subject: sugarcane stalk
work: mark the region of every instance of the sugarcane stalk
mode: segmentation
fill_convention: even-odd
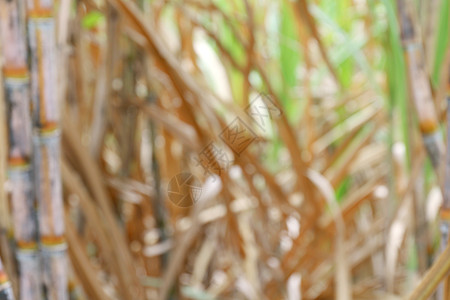
[[[53,15],[54,4],[52,0],[29,0],[27,4],[28,26],[28,35],[31,58],[31,97],[33,105],[33,114],[34,172],[35,186],[38,211],[39,236],[43,266],[44,293],[47,300],[63,300],[68,299],[66,243],[64,233],[64,215],[60,163],[60,130],[59,125],[60,115],[57,86],[57,54],[55,30],[55,23]]]
[[[1,259],[0,260],[0,300],[15,300],[12,289],[11,284],[5,271],[3,267]]]
[[[19,299],[41,299],[40,277],[37,232],[37,225],[31,165],[32,148],[29,79],[27,63],[27,50],[24,26],[20,16],[20,8],[17,0],[10,1],[2,0],[0,4],[0,39],[3,46],[3,55],[5,60],[3,69],[4,87],[7,110],[9,149],[8,154],[8,172],[12,190],[10,195],[12,204],[14,236],[19,274]]]
[[[447,247],[448,243],[450,224],[450,77],[447,86],[447,97],[446,95],[447,103],[447,138],[446,159],[446,163],[444,179],[444,185],[443,189],[444,193],[444,198],[440,213],[440,229],[441,233],[440,248],[441,253]],[[441,299],[449,299],[450,293],[449,289],[450,287],[450,278],[448,275],[445,280],[443,285],[439,288],[439,292]]]
[[[30,163],[32,145],[31,134],[31,120],[29,114],[29,82],[27,66],[26,41],[23,36],[24,31],[21,25],[19,14],[18,3],[14,1],[1,0],[0,5],[0,20],[1,38],[4,61],[3,71],[8,120],[9,140],[9,151],[8,156],[9,166],[15,168],[26,168]]]
[[[413,5],[411,1],[403,0],[397,0],[397,4],[400,26],[401,38],[404,49],[407,66],[408,79],[412,98],[418,118],[423,142],[438,179],[442,178],[439,171],[440,169],[439,165],[444,160],[444,146],[439,129],[439,121],[432,97],[431,85],[426,72],[426,61],[418,27],[415,21],[413,11]],[[445,248],[448,238],[449,224],[446,209],[441,210],[441,222],[440,226],[442,246]],[[441,286],[438,290],[437,295],[438,299],[442,299],[444,291]]]
[[[439,129],[439,123],[437,113],[433,103],[431,87],[426,70],[425,58],[422,44],[417,25],[414,21],[414,15],[412,11],[412,5],[411,1],[403,0],[397,0],[397,5],[400,24],[401,39],[404,49],[407,66],[408,79],[412,98],[419,121],[423,142],[429,157],[434,168],[439,178],[439,164],[442,159],[444,151],[444,144]]]

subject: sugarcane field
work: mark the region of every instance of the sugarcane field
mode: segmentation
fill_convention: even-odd
[[[450,0],[0,0],[0,300],[438,300],[450,300]]]

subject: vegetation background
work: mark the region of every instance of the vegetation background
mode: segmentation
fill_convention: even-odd
[[[450,248],[446,248],[450,204],[450,172],[446,171],[447,100],[450,96],[449,0],[204,0],[59,0],[48,10],[54,21],[54,40],[43,55],[46,68],[55,68],[56,76],[44,85],[36,86],[36,91],[53,91],[60,107],[61,149],[48,156],[57,166],[51,177],[61,181],[64,204],[51,218],[64,217],[67,258],[67,287],[44,278],[44,284],[62,293],[50,293],[47,299],[222,299],[429,299],[448,299],[447,273],[450,267]],[[22,300],[29,288],[24,274],[31,271],[21,269],[18,214],[14,212],[14,192],[18,188],[11,177],[11,146],[4,142],[0,144],[1,170],[0,219],[1,231],[0,256],[0,284]],[[19,11],[17,19],[33,63],[34,52],[30,23],[34,16],[22,0],[2,0],[1,15],[11,16],[4,3],[16,3]],[[196,203],[178,206],[170,195],[174,179],[180,172],[196,177],[178,192]],[[13,127],[7,112],[9,94],[1,93],[1,139],[7,141]],[[226,137],[245,129],[252,140],[237,151]],[[39,225],[50,217],[43,212],[39,181],[34,186]],[[40,264],[57,266],[48,273],[54,275],[62,261],[53,257]],[[53,105],[37,100],[30,107],[55,109]],[[47,249],[40,226],[39,253]],[[34,66],[30,64],[32,97],[44,98],[33,94]],[[0,44],[4,52],[11,41],[3,37]],[[47,122],[32,126],[41,133]]]

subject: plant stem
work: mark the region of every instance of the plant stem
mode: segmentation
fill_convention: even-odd
[[[0,1],[0,7],[1,15],[0,19],[1,35],[0,39],[3,46],[3,54],[5,61],[3,71],[5,96],[7,109],[9,148],[8,158],[9,172],[9,177],[11,185],[11,197],[13,216],[14,236],[16,247],[16,255],[20,277],[19,282],[19,298],[24,300],[29,299],[40,299],[40,285],[39,262],[37,235],[37,224],[33,188],[31,164],[32,147],[31,128],[29,77],[27,65],[27,54],[25,32],[22,20],[20,18],[20,10],[18,1]]]
[[[420,37],[419,37],[417,25],[413,16],[411,3],[405,0],[397,0],[397,5],[399,17],[401,36],[407,63],[407,71],[411,93],[418,117],[424,145],[428,153],[428,155],[438,175],[439,164],[443,156],[444,146],[439,130],[439,124],[437,115],[432,98],[431,86],[425,68],[425,60]]]
[[[53,1],[45,1],[36,0],[27,2],[28,24],[28,33],[31,58],[31,92],[33,107],[33,122],[34,130],[33,134],[34,150],[35,179],[36,197],[39,209],[38,217],[40,241],[42,254],[44,288],[46,300],[63,300],[68,299],[67,282],[67,268],[63,202],[60,163],[60,133],[59,122],[60,116],[57,85],[58,72],[57,65],[58,60],[53,12],[54,8]]]

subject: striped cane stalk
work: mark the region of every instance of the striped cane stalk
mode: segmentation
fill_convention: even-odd
[[[8,159],[9,177],[12,189],[10,196],[12,204],[14,235],[19,272],[19,299],[40,299],[40,281],[39,258],[37,238],[37,224],[33,188],[31,164],[32,147],[29,80],[27,65],[27,50],[24,26],[20,16],[19,4],[17,0],[0,0],[0,38],[3,48],[4,65],[3,70],[5,96],[7,109],[9,146]]]
[[[33,106],[33,127],[35,185],[38,208],[38,218],[41,249],[43,264],[43,277],[47,300],[64,300],[68,298],[66,244],[64,234],[64,215],[60,169],[60,144],[59,111],[57,85],[57,61],[55,28],[53,14],[54,6],[52,0],[28,0],[27,4],[28,26],[28,32],[31,60],[31,95]]]
[[[427,75],[425,58],[422,44],[417,25],[414,18],[411,1],[403,0],[397,0],[397,6],[399,17],[402,43],[404,48],[410,89],[420,124],[420,128],[425,148],[436,172],[439,178],[439,163],[442,161],[444,149],[442,138],[439,131],[439,122],[432,98],[431,87]],[[448,238],[448,223],[444,215],[445,209],[442,213],[440,231],[441,229],[441,241],[446,241]],[[438,289],[438,299],[442,299],[443,291],[442,287]]]
[[[444,146],[442,138],[439,131],[439,124],[437,115],[432,98],[431,86],[427,76],[425,58],[422,44],[416,23],[412,11],[412,1],[404,0],[397,0],[397,5],[399,17],[402,43],[404,48],[410,89],[412,93],[412,97],[420,124],[420,128],[424,145],[434,168],[437,172],[444,152]]]
[[[9,281],[8,277],[3,267],[1,260],[0,261],[0,300],[14,300],[14,297],[12,289],[11,284]]]
[[[397,0],[397,5],[400,23],[401,36],[408,68],[408,74],[409,84],[419,121],[423,140],[426,150],[439,179],[439,165],[444,157],[444,146],[441,135],[439,131],[439,122],[432,98],[431,86],[427,76],[426,67],[426,63],[422,43],[414,17],[412,10],[412,2],[405,0]],[[445,245],[448,238],[448,219],[446,211],[444,207],[441,213],[441,224],[440,228],[441,234],[441,240]],[[442,286],[438,290],[437,295],[438,299],[442,299],[446,288]]]
[[[441,236],[440,247],[441,253],[447,247],[449,235],[450,223],[450,77],[447,86],[447,137],[446,160],[446,164],[444,182],[444,189],[443,187],[444,195],[444,200],[441,208],[440,215],[441,220],[440,226]],[[450,277],[447,276],[444,285],[439,286],[439,298],[446,299],[450,296],[449,290],[450,286]]]

